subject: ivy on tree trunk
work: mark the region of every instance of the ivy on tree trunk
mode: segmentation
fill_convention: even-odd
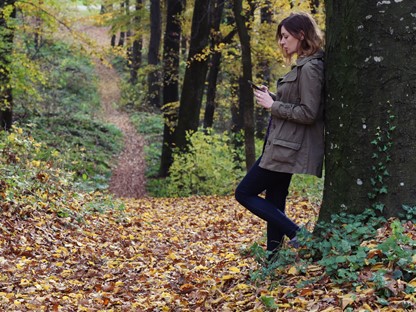
[[[416,167],[416,124],[415,120],[416,112],[415,100],[416,94],[416,60],[414,51],[416,39],[416,4],[403,1],[381,1],[377,2],[357,1],[326,1],[327,24],[326,29],[326,151],[324,197],[319,219],[329,221],[331,214],[343,211],[350,213],[359,213],[368,207],[378,210],[386,216],[398,216],[403,205],[416,206],[416,181],[414,174]]]

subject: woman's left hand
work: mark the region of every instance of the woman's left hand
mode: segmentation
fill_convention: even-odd
[[[274,101],[273,99],[268,92],[267,87],[262,86],[262,91],[256,90],[255,89],[254,94],[256,98],[257,103],[265,108],[270,109]]]

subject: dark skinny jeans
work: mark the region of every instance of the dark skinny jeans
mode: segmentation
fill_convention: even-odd
[[[292,174],[271,171],[259,167],[261,156],[239,184],[235,192],[235,197],[238,202],[254,214],[267,222],[267,251],[274,251],[279,248],[285,235],[292,239],[300,228],[285,215],[285,205]],[[264,191],[266,192],[265,198],[258,196]]]

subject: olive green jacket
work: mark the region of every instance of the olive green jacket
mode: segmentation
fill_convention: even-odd
[[[260,167],[273,171],[292,173],[310,174],[322,177],[324,150],[324,115],[323,98],[324,72],[323,51],[319,51],[313,55],[298,59],[294,68],[277,82],[277,93],[271,109],[271,120],[260,165]]]

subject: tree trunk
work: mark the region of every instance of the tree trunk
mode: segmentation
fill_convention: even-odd
[[[251,168],[255,161],[254,126],[254,109],[253,92],[252,88],[248,87],[248,83],[247,80],[252,80],[252,72],[251,49],[250,38],[246,24],[247,20],[242,14],[242,0],[235,0],[233,6],[233,10],[241,45],[242,57],[242,69],[243,73],[239,80],[240,94],[239,100],[244,122],[244,141],[245,145],[246,167],[247,170]],[[252,12],[250,12],[250,16],[252,16]]]
[[[314,14],[318,13],[317,12],[317,8],[319,7],[320,3],[320,1],[318,0],[310,0],[311,13]]]
[[[212,16],[211,35],[211,50],[213,54],[211,55],[209,65],[209,70],[207,78],[207,97],[204,116],[204,128],[211,128],[213,125],[213,118],[216,106],[215,97],[216,99],[216,91],[217,79],[220,68],[221,60],[221,52],[215,50],[215,46],[221,42],[221,37],[220,26],[221,22],[222,14],[224,10],[224,4],[225,0],[214,0],[211,6],[211,10],[210,15]]]
[[[210,25],[209,20],[210,0],[196,0],[194,8],[191,32],[191,38],[188,57],[180,103],[178,122],[175,132],[175,142],[177,147],[181,148],[185,148],[187,144],[186,133],[191,130],[196,131],[199,125],[199,118],[203,94],[208,67],[208,57],[204,55],[204,51],[208,46]]]
[[[255,134],[258,139],[263,139],[266,133],[269,117],[270,116],[269,112],[262,107],[256,104],[255,109],[255,118],[256,130]],[[260,70],[257,77],[266,85],[270,86],[271,78],[270,65],[267,59],[260,59],[259,66]],[[273,9],[272,5],[270,1],[266,1],[261,8],[261,23],[266,24],[270,27],[272,27],[272,21]]]
[[[148,76],[148,100],[149,104],[153,107],[159,108],[161,106],[161,102],[160,83],[161,85],[159,70],[159,54],[161,38],[161,17],[160,0],[151,0],[150,9],[150,37],[148,57],[148,62],[152,67],[151,71]]]
[[[118,45],[120,47],[124,46],[125,40],[126,35],[125,30],[122,30],[120,33],[120,35]],[[125,1],[122,1],[120,4],[121,12],[123,12],[125,7]]]
[[[167,176],[170,166],[172,163],[172,150],[174,143],[174,131],[176,127],[178,114],[178,106],[174,104],[179,102],[179,93],[178,89],[179,81],[179,65],[181,26],[179,18],[183,10],[183,4],[181,0],[167,0],[167,11],[166,28],[164,37],[163,56],[163,84],[164,128],[160,174],[162,176]]]
[[[416,167],[416,124],[415,120],[416,112],[415,100],[416,92],[416,55],[414,51],[416,39],[415,26],[416,4],[403,1],[370,3],[365,1],[326,1],[327,18],[326,73],[326,140],[325,185],[323,202],[319,220],[329,220],[332,213],[343,211],[351,213],[359,213],[368,208],[380,209],[385,216],[396,216],[400,213],[402,205],[416,206],[416,181],[414,174]]]
[[[214,115],[216,107],[216,89],[218,74],[220,69],[221,59],[221,52],[215,52],[211,57],[207,79],[208,86],[207,87],[207,97],[204,115],[204,120],[203,124],[204,128],[212,128],[213,126]]]
[[[0,49],[0,130],[10,130],[12,125],[13,113],[13,105],[12,90],[10,82],[10,68],[12,60],[13,44],[14,34],[13,29],[8,26],[8,19],[16,17],[16,9],[14,8],[10,16],[4,16],[3,11],[9,5],[14,6],[16,0],[0,1],[0,42],[2,42]]]
[[[134,39],[132,45],[130,59],[130,83],[134,86],[137,82],[138,76],[138,69],[140,68],[142,60],[142,51],[143,41],[142,36],[140,32],[140,12],[139,12],[142,8],[143,0],[136,0],[135,11],[136,9],[136,15],[133,20],[134,29],[135,29]]]
[[[213,25],[212,27],[214,35],[212,37],[211,47],[214,52],[211,58],[209,68],[209,72],[207,78],[207,99],[204,116],[204,128],[209,128],[213,127],[214,119],[214,115],[216,107],[216,95],[217,81],[221,63],[222,53],[214,49],[217,44],[224,43],[226,44],[231,42],[234,37],[236,33],[236,29],[231,30],[224,38],[221,38],[220,26],[224,9],[225,4],[225,0],[217,0],[217,3],[213,5]],[[229,25],[232,24],[227,20]]]

